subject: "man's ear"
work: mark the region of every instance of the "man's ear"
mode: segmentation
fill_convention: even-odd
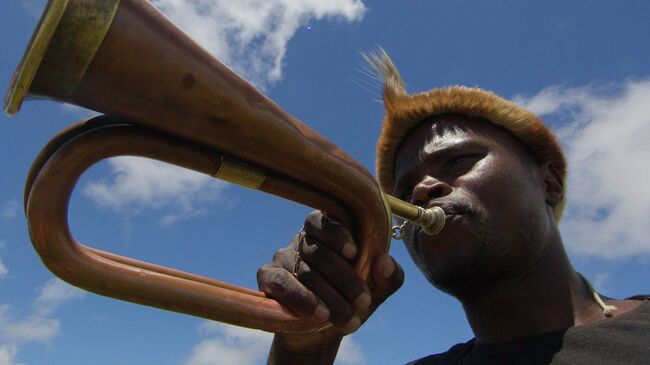
[[[556,167],[550,162],[546,162],[541,166],[543,171],[544,183],[545,189],[546,203],[552,207],[556,207],[562,201],[563,197],[563,188],[562,179]]]

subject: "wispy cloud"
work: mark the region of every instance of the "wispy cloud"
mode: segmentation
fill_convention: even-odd
[[[166,213],[160,222],[164,225],[171,224],[181,219],[195,216],[203,213],[207,204],[219,198],[220,193],[227,183],[212,178],[208,176],[157,161],[134,157],[119,157],[108,160],[112,172],[110,177],[91,182],[83,189],[83,193],[97,204],[111,208],[117,211],[136,211],[144,209],[163,209]]]
[[[238,1],[222,0],[203,0],[190,2],[182,0],[153,0],[154,5],[171,18],[174,23],[187,33],[199,44],[254,84],[262,89],[281,78],[284,58],[288,42],[300,28],[306,29],[310,21],[333,18],[349,22],[361,20],[366,10],[362,0],[242,0]]]
[[[40,290],[38,295],[33,304],[34,310],[36,315],[43,317],[51,315],[55,311],[62,305],[70,301],[84,298],[85,292],[64,282],[57,278],[53,278],[46,283]]]
[[[2,278],[7,275],[8,271],[8,270],[1,257],[0,258],[0,278]],[[0,240],[0,252],[1,254],[5,246],[5,241]]]
[[[22,363],[20,363],[15,360],[15,356],[17,355],[18,350],[16,345],[6,344],[8,345],[0,345],[0,365],[25,365]]]
[[[58,319],[40,316],[34,313],[23,319],[16,319],[12,309],[9,305],[0,305],[0,336],[3,340],[13,344],[19,344],[27,342],[47,342],[55,336],[59,332],[60,326],[60,322]]]
[[[193,348],[184,365],[251,365],[264,364],[268,355],[273,335],[265,332],[205,320],[199,327],[199,331],[202,335],[211,337],[201,341]],[[353,340],[351,336],[345,336],[339,350],[335,364],[344,365],[360,365],[364,363],[364,356],[360,345]]]
[[[190,355],[183,365],[253,365],[261,363],[266,357],[272,340],[272,335],[265,332],[238,327],[215,322],[204,322],[199,329],[202,334],[207,335],[212,335],[213,337],[200,341],[192,350]]]
[[[28,342],[46,342],[52,339],[58,332],[60,328],[60,321],[52,316],[53,312],[63,304],[72,300],[79,299],[84,296],[84,292],[65,283],[59,279],[53,278],[46,283],[39,291],[38,295],[33,304],[32,309],[32,313],[22,319],[16,319],[14,315],[12,307],[6,304],[0,304],[0,338],[10,343],[17,344]]]
[[[365,358],[363,354],[362,347],[355,341],[354,341],[352,336],[346,336],[343,340],[339,349],[336,360],[336,364],[360,365],[365,363]]]
[[[3,204],[1,210],[0,214],[4,220],[10,220],[16,218],[18,213],[19,205],[17,201],[18,200],[13,199]]]
[[[569,165],[567,209],[561,225],[565,243],[577,254],[606,258],[622,258],[650,254],[650,196],[647,186],[650,176],[648,165],[650,156],[650,80],[639,80],[620,84],[577,87],[552,86],[531,97],[518,97],[517,101],[556,125],[561,125],[557,132],[567,152]]]

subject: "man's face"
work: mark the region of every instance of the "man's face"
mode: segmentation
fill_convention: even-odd
[[[422,207],[441,206],[447,215],[445,227],[439,235],[429,237],[415,225],[409,225],[404,240],[413,260],[433,285],[465,302],[470,302],[500,281],[523,275],[529,269],[543,256],[545,250],[544,239],[551,228],[551,214],[546,204],[542,169],[519,140],[505,130],[484,121],[476,121],[463,116],[445,115],[432,122],[423,122],[411,132],[403,142],[396,155],[395,186],[393,195]]]

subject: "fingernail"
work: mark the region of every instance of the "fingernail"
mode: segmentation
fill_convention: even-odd
[[[355,301],[354,305],[356,309],[366,309],[370,306],[371,302],[371,297],[369,293],[365,292],[363,292],[363,293],[359,295]]]
[[[355,316],[349,320],[344,327],[344,331],[347,333],[350,333],[354,331],[359,327],[361,323],[359,318]]]
[[[383,274],[385,278],[387,278],[391,277],[395,270],[395,265],[393,261],[390,257],[386,256],[384,265],[383,270]]]
[[[318,320],[322,321],[326,321],[329,318],[330,312],[324,305],[320,304],[315,308],[314,315]]]
[[[357,254],[357,250],[356,245],[353,244],[348,242],[343,245],[342,250],[342,254],[343,254],[345,258],[350,259],[354,258]]]

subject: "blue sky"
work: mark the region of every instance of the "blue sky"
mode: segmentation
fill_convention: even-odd
[[[372,171],[375,144],[382,114],[378,83],[367,74],[359,52],[384,47],[400,69],[410,92],[457,84],[482,87],[519,102],[542,116],[557,132],[569,156],[568,206],[561,228],[573,262],[604,294],[618,298],[650,291],[646,281],[650,274],[650,199],[647,184],[650,179],[650,48],[646,47],[650,31],[650,3],[643,1],[471,1],[251,0],[234,2],[207,0],[195,8],[196,1],[156,0],[155,4],[203,46],[253,82],[282,107],[330,139]],[[47,101],[28,101],[15,118],[0,116],[0,147],[4,160],[0,183],[0,365],[81,364],[262,364],[269,345],[269,335],[84,293],[57,280],[43,267],[30,245],[22,209],[22,189],[29,166],[42,146],[56,133],[74,121],[92,115],[88,111]],[[77,239],[95,247],[255,288],[255,271],[299,229],[307,208],[171,167],[140,160],[125,158],[100,163],[82,177],[71,202],[70,225]],[[395,364],[441,350],[472,337],[458,303],[428,285],[411,263],[401,244],[394,241],[391,252],[406,269],[407,282],[361,329],[345,341],[338,364]],[[41,0],[5,1],[0,14],[0,84],[7,86],[45,3]]]

